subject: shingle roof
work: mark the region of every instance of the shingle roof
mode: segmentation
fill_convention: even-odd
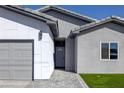
[[[110,22],[117,22],[121,24],[124,24],[124,18],[123,18],[116,16],[110,16],[112,17],[108,17],[104,19],[93,22],[82,26],[76,28],[71,31],[72,34],[77,34],[87,29],[89,29],[93,27],[98,26],[105,23]]]
[[[91,18],[87,16],[84,16],[84,15],[73,12],[66,9],[60,8],[62,7],[54,6],[45,6],[45,7],[38,9],[37,10],[37,11],[44,12],[45,12],[51,9],[58,11],[62,13],[64,13],[68,15],[70,15],[77,18],[90,22],[93,22],[97,20],[92,18]]]

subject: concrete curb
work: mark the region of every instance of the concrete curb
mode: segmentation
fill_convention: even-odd
[[[81,75],[77,74],[77,77],[83,88],[90,88],[88,86],[80,76]]]

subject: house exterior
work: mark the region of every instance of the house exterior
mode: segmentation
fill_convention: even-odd
[[[72,71],[78,73],[124,73],[124,65],[123,60],[124,48],[124,43],[123,39],[124,35],[123,31],[124,29],[124,23],[123,19],[113,16],[106,19],[98,21],[98,20],[82,15],[73,12],[59,7],[53,6],[46,6],[37,10],[26,9],[22,7],[14,6],[6,5],[8,6],[0,6],[0,79],[20,80],[21,79],[33,80],[38,79],[49,79],[53,72],[57,68],[62,68],[67,71]]]

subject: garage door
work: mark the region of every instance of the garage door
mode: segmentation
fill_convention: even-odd
[[[0,79],[11,79],[15,80],[18,79],[16,80],[21,79],[28,79],[32,80],[32,62],[33,64],[32,59],[33,61],[32,53],[33,55],[32,50],[33,50],[32,43],[33,45],[32,41],[21,41],[17,40],[19,41],[0,41]]]

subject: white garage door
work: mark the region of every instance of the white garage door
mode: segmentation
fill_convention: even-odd
[[[32,80],[32,54],[33,54],[32,52],[33,48],[32,50],[32,43],[33,45],[32,41],[0,41],[0,79],[11,79],[15,80],[18,79],[16,80],[21,79],[28,79]]]

